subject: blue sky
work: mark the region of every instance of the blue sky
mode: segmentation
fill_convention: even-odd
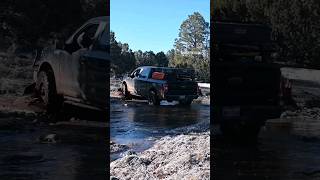
[[[178,37],[179,29],[181,24],[187,17],[195,12],[202,14],[207,22],[210,22],[210,0],[111,0],[110,5],[110,29],[115,32],[117,41],[121,41],[123,43],[129,43],[129,48],[134,51],[138,50],[147,51],[151,50],[156,53],[162,51],[166,53],[168,50],[173,49],[174,39]]]

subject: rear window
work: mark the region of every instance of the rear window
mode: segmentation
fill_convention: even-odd
[[[263,25],[247,24],[232,23],[216,22],[213,27],[214,38],[217,43],[222,43],[243,44],[260,44],[271,43],[271,29],[268,27]]]
[[[220,61],[225,60],[229,60],[258,61],[269,60],[264,58],[270,58],[268,57],[274,50],[274,43],[271,37],[271,29],[267,26],[256,24],[245,24],[235,23],[219,22],[215,22],[213,26],[213,30],[215,46],[214,47],[215,56],[219,58]]]
[[[194,70],[190,69],[185,69],[167,68],[152,68],[150,74],[150,78],[152,78],[152,76],[156,77],[157,79],[161,76],[162,79],[167,80],[194,80]],[[164,74],[164,76],[163,78],[161,74]]]

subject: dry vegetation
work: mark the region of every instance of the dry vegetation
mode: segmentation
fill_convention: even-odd
[[[25,87],[31,83],[33,74],[32,73],[32,66],[33,62],[32,59],[32,55],[23,55],[18,56],[13,54],[4,53],[0,53],[0,94],[13,95],[22,94]]]

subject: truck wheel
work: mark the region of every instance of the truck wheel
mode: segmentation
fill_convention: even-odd
[[[53,72],[49,70],[45,71],[42,70],[38,75],[36,85],[36,90],[38,95],[42,101],[45,107],[46,107],[47,113],[50,117],[56,117],[60,111],[61,109],[62,102],[62,98],[57,95]]]
[[[149,93],[148,101],[149,105],[156,105],[156,106],[160,105],[160,100],[159,100],[157,95],[155,91],[154,90],[150,90]]]
[[[130,94],[127,89],[127,86],[124,82],[122,85],[122,92],[124,100],[130,100],[131,98]]]

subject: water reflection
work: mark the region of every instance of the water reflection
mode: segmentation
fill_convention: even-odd
[[[151,127],[164,128],[171,128],[192,124],[198,122],[200,118],[200,113],[198,109],[193,107],[183,107],[175,106],[177,107],[164,106],[156,107],[147,105],[147,106],[140,107],[133,109],[132,110],[128,112],[128,121],[132,120],[136,123],[143,124],[143,126]]]
[[[56,128],[45,125],[34,125],[19,119],[19,122],[24,124],[24,126],[17,126],[14,131],[13,128],[9,131],[4,130],[0,131],[0,141],[1,145],[0,150],[0,179],[26,179],[30,180],[53,179],[75,179],[83,180],[92,178],[95,179],[104,179],[106,175],[105,167],[106,157],[105,151],[106,147],[105,143],[102,139],[96,137],[103,137],[106,131],[105,129],[93,128],[73,128],[61,126]],[[56,133],[60,140],[56,143],[50,144],[39,142],[38,137],[52,133]]]
[[[214,147],[214,153],[216,156],[215,162],[216,166],[216,179],[227,179],[231,180],[236,179],[284,179],[282,180],[297,179],[301,180],[308,179],[316,179],[320,177],[320,157],[318,153],[320,149],[319,129],[320,125],[318,121],[309,119],[298,119],[282,120],[276,119],[268,122],[266,126],[262,131],[260,135],[258,144],[252,145],[232,145],[222,140],[217,140]]]
[[[110,122],[111,140],[121,144],[129,144],[134,151],[142,151],[150,147],[154,143],[154,138],[158,138],[167,135],[169,131],[175,128],[182,127],[198,123],[201,121],[209,121],[210,116],[209,105],[193,104],[190,106],[180,106],[173,103],[165,103],[160,106],[153,106],[149,105],[144,101],[129,101],[113,100],[111,104],[111,113]]]

